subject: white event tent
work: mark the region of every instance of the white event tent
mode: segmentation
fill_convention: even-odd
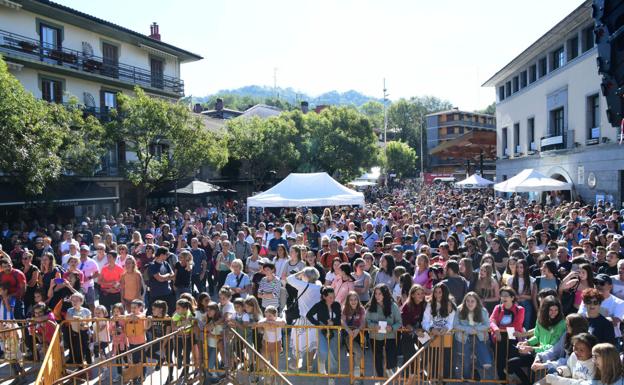
[[[470,189],[474,189],[487,188],[495,183],[484,178],[477,174],[474,174],[459,182],[455,183],[455,185],[462,188]]]
[[[533,169],[525,169],[515,176],[505,181],[495,184],[493,188],[497,191],[506,192],[535,192],[552,191],[569,190],[573,187],[570,183],[564,182],[548,177]]]
[[[364,205],[364,195],[360,192],[355,191],[340,184],[326,173],[322,172],[320,173],[292,173],[279,183],[268,190],[251,197],[247,198],[247,221],[249,221],[249,207],[311,207],[345,205]]]

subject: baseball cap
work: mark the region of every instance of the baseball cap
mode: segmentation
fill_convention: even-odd
[[[401,252],[403,251],[401,247],[402,246],[394,246],[393,249],[394,252]]]
[[[80,251],[90,251],[90,249],[87,245],[83,245],[80,247]]]
[[[612,285],[612,280],[610,276],[606,274],[602,273],[600,274],[598,274],[594,279],[595,282],[598,283],[604,284],[604,283]]]

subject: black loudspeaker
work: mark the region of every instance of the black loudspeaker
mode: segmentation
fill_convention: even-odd
[[[593,0],[592,10],[595,24],[594,33],[598,56],[597,61],[598,71],[602,76],[601,90],[607,101],[607,116],[610,123],[614,126],[619,126],[624,118],[624,0]]]

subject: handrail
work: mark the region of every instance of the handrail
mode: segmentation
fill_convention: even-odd
[[[49,346],[46,352],[36,379],[35,381],[35,385],[52,385],[56,380],[62,376],[64,363],[60,346],[61,325],[57,325]],[[55,353],[61,357],[58,363],[54,358]],[[46,376],[49,371],[50,377]]]
[[[232,328],[228,327],[227,329],[228,333],[232,333],[245,347],[261,360],[263,364],[268,368],[287,385],[292,385],[292,383],[276,368],[259,352],[247,341],[237,332]]]
[[[409,378],[410,374],[408,372],[411,366],[414,365],[415,361],[421,358],[421,357],[432,342],[437,340],[441,336],[435,336],[430,340],[428,341],[420,347],[416,353],[407,361],[391,376],[382,384],[385,385],[391,385],[400,381],[399,377]]]
[[[135,348],[125,351],[121,354],[110,357],[90,366],[86,367],[54,381],[53,384],[60,384],[71,379],[75,377],[79,377],[90,372],[94,369],[98,368],[102,366],[107,365],[116,360],[122,356],[128,356],[134,353],[138,352],[143,351],[148,347],[156,344],[162,342],[162,341],[186,332],[193,329],[191,326],[186,326],[188,327],[181,328],[173,332],[145,343]]]
[[[38,57],[42,59],[53,60],[57,64],[86,72],[95,73],[108,77],[117,78],[137,84],[181,94],[183,93],[184,84],[182,79],[159,73],[154,73],[150,70],[119,62],[113,63],[108,62],[102,57],[76,50],[42,42],[32,38],[0,29],[0,49],[4,49],[30,56]]]

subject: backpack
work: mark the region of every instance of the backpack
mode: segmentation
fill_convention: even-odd
[[[295,321],[301,317],[299,306],[298,302],[301,297],[309,288],[310,284],[308,283],[305,289],[298,295],[292,296],[290,293],[288,296],[285,313],[286,323],[289,325],[293,325]],[[289,293],[293,290],[297,293],[297,289],[292,286],[287,284],[286,288]]]

